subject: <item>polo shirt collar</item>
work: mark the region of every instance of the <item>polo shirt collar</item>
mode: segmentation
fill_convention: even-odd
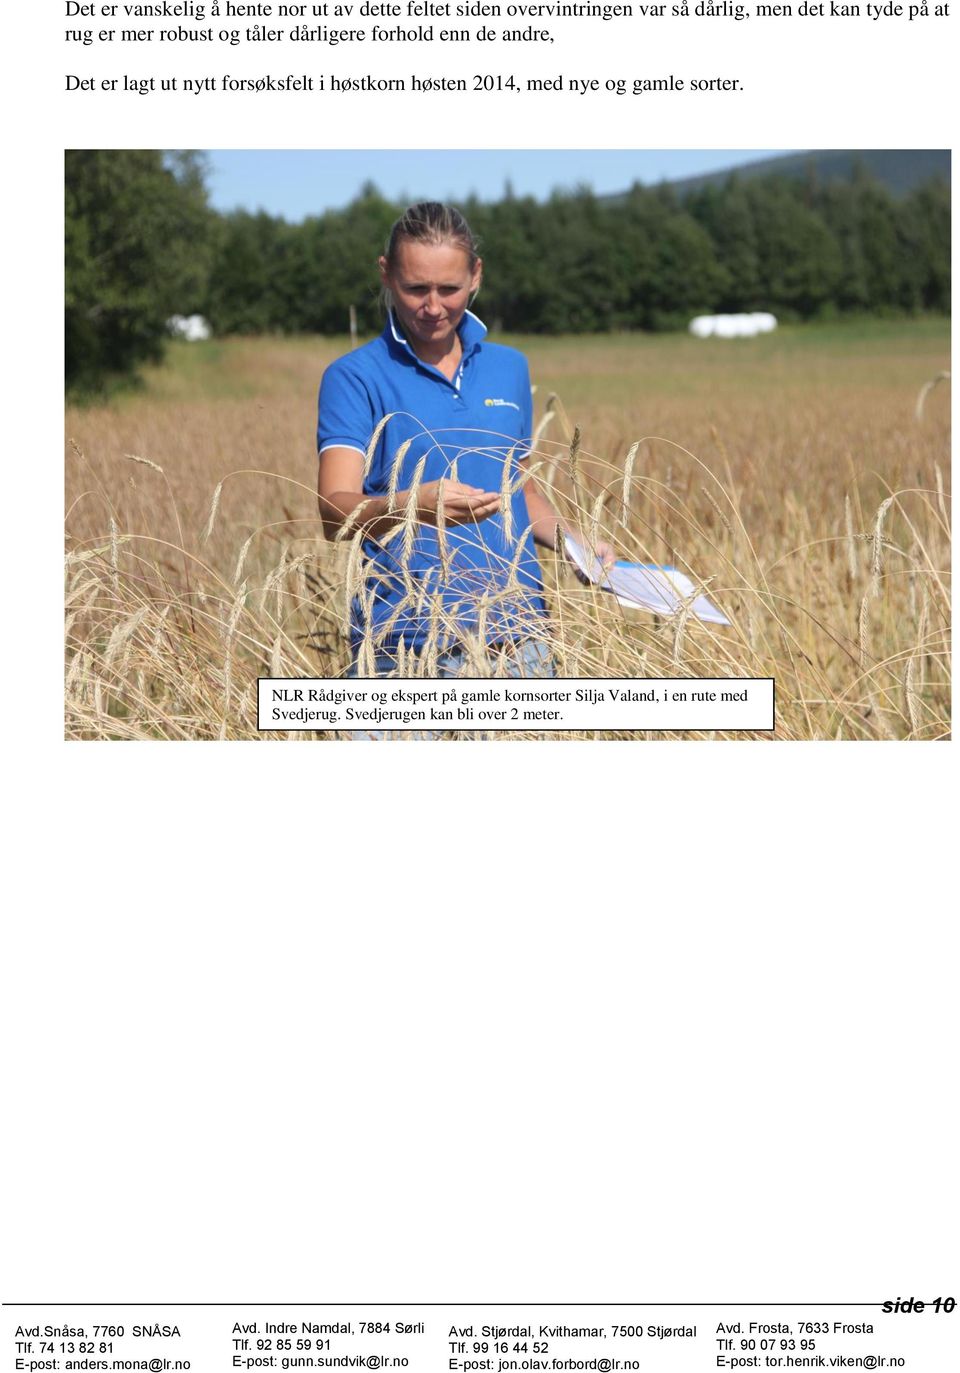
[[[468,309],[465,313],[458,327],[464,357],[473,352],[487,334],[487,328],[483,322]],[[400,330],[393,310],[390,309],[383,335],[387,338],[391,339],[413,357],[416,361],[420,361],[404,335]]]

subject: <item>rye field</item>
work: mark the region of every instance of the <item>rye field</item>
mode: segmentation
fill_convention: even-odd
[[[540,550],[550,612],[552,649],[560,675],[590,677],[776,677],[778,728],[763,740],[939,740],[949,736],[950,403],[948,321],[923,320],[793,327],[757,339],[697,340],[682,335],[499,339],[524,349],[535,386],[537,476],[584,539],[612,539],[622,558],[679,566],[727,613],[731,628],[703,624],[684,611],[665,619],[619,607],[609,595],[582,585],[556,555]],[[323,367],[350,346],[345,338],[257,339],[171,345],[165,365],[146,372],[142,388],[103,405],[66,409],[66,735],[76,740],[332,739],[332,734],[259,735],[255,725],[257,676],[340,676],[350,663],[345,633],[348,595],[357,592],[358,550],[350,533],[338,544],[325,542],[316,508],[315,395]],[[430,670],[423,661],[407,664],[408,675]]]

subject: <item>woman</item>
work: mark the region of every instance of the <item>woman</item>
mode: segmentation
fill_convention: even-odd
[[[394,225],[379,265],[389,315],[382,336],[328,366],[320,388],[318,437],[320,513],[329,538],[346,522],[363,529],[366,566],[352,609],[351,640],[355,663],[365,675],[394,672],[407,652],[425,656],[428,676],[471,674],[470,647],[488,655],[498,670],[513,676],[552,675],[548,626],[535,544],[555,547],[560,517],[524,468],[532,437],[532,402],[527,362],[517,350],[487,342],[485,325],[467,308],[482,283],[482,265],[470,227],[458,210],[430,201],[411,206]],[[366,453],[375,433],[377,440],[368,462]]]

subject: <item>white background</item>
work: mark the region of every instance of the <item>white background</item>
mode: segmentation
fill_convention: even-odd
[[[36,687],[36,725],[12,738],[7,975],[7,1299],[14,1300],[683,1300],[871,1300],[955,1288],[955,1024],[949,1010],[956,991],[954,746],[722,743],[357,746],[65,744],[60,742],[59,571],[63,147],[636,146],[931,147],[955,142],[949,23],[741,25],[638,29],[633,53],[603,28],[523,62],[601,75],[721,66],[744,76],[745,93],[719,99],[601,102],[354,100],[64,97],[61,5],[8,5],[7,338],[9,649]],[[383,47],[348,67],[405,71],[415,58]],[[238,49],[228,62],[194,59],[198,68],[242,70]],[[250,70],[299,68],[258,54]],[[417,68],[456,69],[447,53]]]

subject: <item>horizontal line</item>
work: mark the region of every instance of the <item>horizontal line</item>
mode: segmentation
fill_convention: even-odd
[[[326,1307],[334,1308],[355,1307],[412,1307],[416,1308],[485,1306],[504,1307],[645,1307],[656,1308],[678,1306],[683,1307],[712,1306],[781,1307],[806,1306],[823,1307],[868,1307],[884,1305],[878,1301],[856,1302],[759,1302],[747,1300],[724,1302],[550,1302],[539,1301],[519,1302],[474,1301],[448,1302],[375,1302],[270,1302],[159,1302],[155,1301],[123,1302],[105,1300],[97,1302],[72,1302],[66,1301],[28,1302],[4,1301],[1,1306],[38,1306],[115,1307],[138,1306],[207,1307]]]

